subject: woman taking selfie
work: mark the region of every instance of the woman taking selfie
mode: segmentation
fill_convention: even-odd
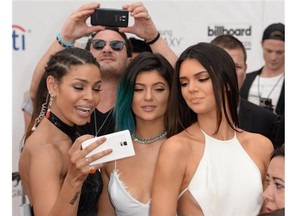
[[[77,125],[83,125],[90,121],[90,116],[100,100],[101,80],[99,65],[90,52],[79,48],[67,48],[53,55],[48,62],[38,88],[33,113],[32,120],[26,134],[24,147],[20,157],[19,166],[19,171],[24,188],[27,194],[35,216],[56,215],[97,215],[97,204],[102,188],[102,182],[100,174],[98,170],[102,164],[93,167],[89,166],[90,162],[109,154],[112,150],[106,150],[97,154],[87,157],[85,156],[96,147],[104,142],[105,138],[94,143],[85,149],[81,149],[81,143],[89,138],[93,135],[85,135],[78,138],[77,129]]]

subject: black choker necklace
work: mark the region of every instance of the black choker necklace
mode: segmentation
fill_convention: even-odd
[[[54,114],[50,111],[49,117],[47,119],[59,129],[68,136],[69,136],[72,141],[73,143],[77,137],[76,132],[76,128],[74,126],[70,126],[65,123],[61,120]]]
[[[167,131],[164,131],[157,135],[157,136],[150,138],[142,138],[137,135],[136,136],[135,130],[131,135],[132,139],[137,142],[141,144],[149,144],[159,140],[163,139],[167,137]]]

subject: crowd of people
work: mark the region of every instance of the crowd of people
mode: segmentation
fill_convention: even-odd
[[[100,7],[100,3],[90,3],[82,6],[73,12],[66,20],[53,42],[37,64],[32,79],[30,89],[30,98],[33,105],[29,110],[32,115],[26,130],[23,149],[19,161],[19,174],[34,215],[100,215],[135,215],[139,216],[180,215],[263,215],[279,210],[284,214],[284,191],[285,187],[284,164],[284,25],[280,23],[272,24],[265,29],[262,42],[265,65],[258,72],[247,73],[247,54],[242,42],[232,35],[222,35],[215,38],[210,43],[202,42],[189,46],[178,57],[162,38],[143,3],[128,4],[123,6],[135,20],[132,26],[118,28],[101,26],[90,26],[86,21],[95,10]],[[135,156],[96,165],[90,163],[111,153],[110,148],[87,158],[87,154],[106,141],[105,137],[96,141],[86,149],[81,149],[81,143],[90,138],[115,132],[129,129],[132,138]],[[74,47],[75,41],[87,35],[91,35],[85,49]],[[254,90],[258,90],[257,101],[252,99]],[[126,33],[133,33],[138,39],[133,37],[127,38]],[[27,110],[27,99],[22,111]]]

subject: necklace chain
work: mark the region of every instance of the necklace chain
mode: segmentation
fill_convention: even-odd
[[[269,97],[277,85],[284,76],[284,72],[279,78],[272,88],[268,94],[266,98],[270,98]],[[260,75],[258,75],[258,81],[257,85],[258,91],[258,97],[261,98],[262,98],[262,94],[260,94]]]
[[[134,141],[137,142],[141,144],[149,144],[159,140],[163,139],[167,137],[167,131],[164,131],[157,135],[157,136],[150,138],[142,138],[137,135],[136,135],[135,131],[134,131],[131,136]]]
[[[108,119],[113,109],[111,109],[105,118],[103,122],[100,126],[99,130],[98,131],[97,125],[96,114],[96,110],[93,112],[95,112],[94,116],[95,124],[95,134],[96,132],[95,136],[97,137],[98,134]]]

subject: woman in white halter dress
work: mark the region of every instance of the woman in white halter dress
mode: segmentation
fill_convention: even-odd
[[[223,49],[207,43],[200,43],[189,47],[182,53],[177,62],[168,109],[168,115],[172,120],[168,122],[168,136],[172,136],[161,146],[153,184],[151,206],[151,216],[163,215],[167,216],[198,215],[225,216],[248,216],[257,215],[261,209],[263,201],[261,197],[262,185],[269,160],[269,156],[273,149],[272,142],[262,135],[249,133],[238,128],[237,104],[239,96],[237,80],[234,62],[231,58]]]

